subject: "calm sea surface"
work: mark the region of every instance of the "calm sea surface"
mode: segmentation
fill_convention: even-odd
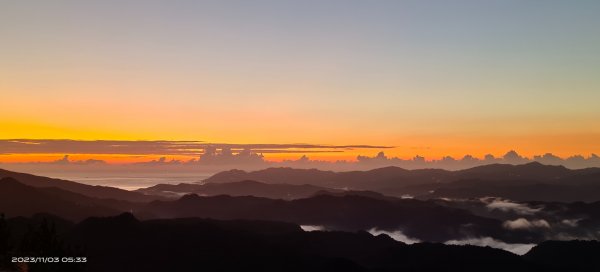
[[[206,173],[189,173],[175,174],[171,173],[167,174],[155,173],[122,173],[118,174],[112,173],[91,173],[64,172],[60,173],[38,173],[44,176],[68,180],[91,185],[97,185],[114,187],[129,190],[135,190],[141,188],[149,187],[158,184],[200,183],[213,174]]]

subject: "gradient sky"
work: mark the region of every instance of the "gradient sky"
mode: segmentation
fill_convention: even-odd
[[[500,155],[513,148],[526,155],[550,152],[560,155],[600,153],[600,1],[475,1],[77,1],[1,1],[0,7],[0,138],[107,140],[195,140],[226,143],[286,143],[391,145],[397,147],[385,153],[407,158],[417,154],[431,157],[493,154]],[[351,151],[343,155],[325,154],[327,158],[356,156]]]

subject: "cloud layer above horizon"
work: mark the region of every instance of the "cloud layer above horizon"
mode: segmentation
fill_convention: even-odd
[[[0,139],[0,163],[7,163],[63,165],[93,165],[118,163],[134,164],[140,166],[176,166],[220,165],[228,167],[239,167],[243,169],[272,166],[284,166],[305,168],[342,169],[357,167],[363,169],[391,166],[397,166],[409,169],[426,168],[461,169],[482,165],[496,163],[519,164],[535,162],[551,165],[561,165],[573,168],[600,166],[600,157],[594,154],[588,157],[577,155],[563,158],[547,153],[543,155],[536,155],[530,158],[521,155],[514,151],[510,151],[500,156],[489,154],[481,158],[468,155],[458,158],[447,156],[438,159],[416,156],[407,159],[387,156],[383,150],[392,150],[396,147],[359,144],[355,145],[284,144],[255,144],[213,143],[198,141],[125,141],[103,140],[90,141],[76,140],[24,139]],[[365,152],[371,153],[378,152],[376,156],[358,155],[343,160],[337,159],[324,160],[310,158],[314,155]],[[490,204],[490,208],[506,209],[513,208],[511,203],[495,202]],[[124,162],[114,159],[121,157],[128,158]]]
[[[363,149],[385,149],[394,148],[390,146],[364,145],[329,145],[307,144],[242,144],[220,143],[211,143],[199,141],[134,141],[100,140],[88,141],[84,140],[52,139],[5,139],[0,141],[0,154],[111,154],[134,155],[173,155],[198,156],[203,153],[207,148],[220,149],[228,149],[238,152],[244,150],[251,150],[255,153],[304,153],[327,152],[343,152],[344,150]]]

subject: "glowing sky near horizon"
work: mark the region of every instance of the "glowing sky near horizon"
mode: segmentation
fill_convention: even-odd
[[[391,156],[411,157],[417,154],[429,157],[495,154],[501,155],[512,148],[527,156],[549,152],[562,156],[600,153],[600,13],[600,1],[588,1],[223,1],[0,1],[0,139],[157,140],[196,140],[227,143],[304,143],[346,145],[353,144],[388,145],[397,147],[385,152]],[[372,155],[380,150],[356,150],[337,154],[315,154],[310,157],[332,159],[353,157],[362,152]],[[13,159],[20,161],[37,157],[21,155]]]

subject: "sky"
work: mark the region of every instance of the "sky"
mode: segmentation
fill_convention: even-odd
[[[561,156],[600,153],[600,15],[600,1],[460,1],[259,1],[26,1],[0,0],[0,139],[142,140],[189,141],[237,144],[290,144],[387,146],[387,155],[409,158],[417,154],[430,158],[470,154],[479,157],[489,153],[499,155],[514,149],[527,156],[549,152]],[[356,148],[335,152],[311,152],[311,158],[330,160],[353,159],[359,154],[376,155],[379,148]],[[1,152],[0,161],[54,160],[65,153]],[[299,152],[264,154],[267,159],[297,158]],[[99,155],[76,152],[83,159]],[[107,160],[116,160],[124,154],[113,154]]]

